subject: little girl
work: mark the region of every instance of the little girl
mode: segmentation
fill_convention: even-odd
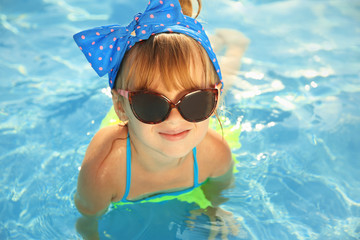
[[[189,1],[182,1],[183,12],[178,0],[150,0],[144,13],[136,15],[133,21],[126,27],[115,25],[86,30],[75,35],[74,39],[96,72],[101,76],[108,74],[114,108],[119,118],[124,124],[105,127],[98,131],[89,145],[79,174],[77,192],[75,196],[75,204],[79,211],[86,216],[99,216],[106,212],[109,205],[114,202],[132,202],[159,197],[165,194],[178,195],[198,187],[202,187],[206,196],[216,207],[219,203],[214,196],[231,183],[233,163],[229,147],[223,137],[209,128],[209,119],[215,112],[223,85],[220,69],[214,52],[201,24],[194,19],[183,14],[191,15],[192,9]]]

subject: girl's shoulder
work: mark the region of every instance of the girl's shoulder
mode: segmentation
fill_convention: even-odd
[[[90,178],[97,179],[97,182],[107,184],[108,180],[107,178],[111,178],[114,173],[113,171],[122,167],[124,161],[125,163],[126,155],[126,150],[127,128],[122,126],[112,125],[101,129],[95,134],[88,147],[81,167],[80,175],[86,178]]]
[[[233,162],[230,148],[224,137],[214,130],[210,129],[209,130],[203,141],[198,145],[197,149],[199,161],[201,161],[202,166],[207,173],[208,171],[208,177],[212,178],[221,176],[228,172],[231,167],[233,166]]]
[[[121,194],[118,185],[125,180],[119,176],[125,175],[125,170],[122,166],[125,158],[126,146],[127,128],[119,126],[109,126],[101,129],[97,132],[91,141],[86,152],[79,174],[77,191],[76,204],[81,213],[93,215],[103,211],[117,195]]]
[[[104,127],[99,130],[94,136],[91,141],[86,152],[85,159],[86,161],[88,158],[93,159],[98,159],[96,160],[104,159],[110,153],[113,148],[114,143],[118,140],[122,140],[126,139],[127,135],[127,127],[118,125],[113,125],[105,127]],[[125,141],[121,141],[125,143],[127,142]],[[126,144],[123,145],[126,146]]]

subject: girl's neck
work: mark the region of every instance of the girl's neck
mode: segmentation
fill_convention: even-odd
[[[158,154],[157,155],[159,156],[153,156],[151,155],[147,152],[137,151],[136,147],[132,147],[132,166],[135,167],[136,165],[144,170],[143,171],[156,173],[157,172],[165,172],[176,169],[182,166],[182,165],[188,157],[188,156],[176,159],[177,158],[167,158]]]
[[[162,172],[171,170],[175,169],[179,167],[191,156],[192,152],[189,153],[182,157],[178,158],[172,158],[163,154],[163,153],[148,149],[141,144],[135,136],[130,134],[131,156],[132,166],[141,168],[147,172]]]

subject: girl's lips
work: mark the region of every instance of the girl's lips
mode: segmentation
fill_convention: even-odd
[[[175,132],[159,132],[160,136],[161,136],[167,140],[170,141],[176,141],[184,139],[188,134],[191,131],[189,130],[183,130],[185,131]]]

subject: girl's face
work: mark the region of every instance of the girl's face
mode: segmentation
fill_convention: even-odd
[[[199,122],[189,122],[184,119],[176,108],[172,109],[167,119],[161,123],[155,124],[146,124],[138,120],[134,115],[131,109],[128,101],[125,101],[124,109],[129,121],[128,123],[130,135],[132,141],[136,147],[141,147],[148,154],[153,154],[160,157],[178,159],[187,155],[196,146],[203,140],[208,130],[209,123],[209,119]],[[166,88],[162,81],[161,77],[159,75],[150,85],[147,90],[153,91],[164,95],[174,103],[175,103],[191,89],[178,89],[174,87],[170,89]],[[201,88],[207,88],[212,87],[206,85],[205,80],[204,71],[201,67],[195,68],[192,63],[190,69],[190,74],[193,79],[198,82],[195,84]]]
[[[124,76],[131,76],[135,80],[128,83],[124,90],[135,90],[144,89],[144,84],[147,90],[159,93],[165,96],[175,104],[178,100],[196,86],[199,88],[208,88],[213,87],[209,72],[202,56],[205,52],[199,52],[198,47],[194,47],[194,49],[189,56],[184,56],[179,53],[182,57],[165,52],[163,58],[156,55],[157,62],[157,66],[152,65],[151,72],[142,66],[149,65],[146,56],[141,66],[139,61],[135,61],[131,56],[137,56],[137,51],[131,53],[134,55],[129,55],[128,65],[124,65],[124,71],[128,69],[136,69],[134,76],[129,72],[124,72],[123,79],[131,79]],[[128,99],[124,99],[121,107],[124,111],[117,112],[120,118],[120,112],[124,112],[128,121],[130,137],[136,152],[152,156],[158,159],[178,159],[187,156],[192,150],[196,146],[203,140],[208,130],[209,123],[209,119],[199,122],[190,122],[185,120],[176,108],[172,109],[168,117],[165,121],[155,124],[147,124],[140,121],[135,117],[130,107]],[[159,35],[159,37],[170,37],[180,38],[185,41],[187,39],[177,35]],[[171,69],[160,69],[165,65]],[[174,57],[178,57],[177,61],[172,61]],[[132,51],[137,50],[135,45]],[[140,49],[143,45],[138,45]]]
[[[166,158],[180,158],[185,156],[196,146],[203,140],[207,132],[209,123],[209,119],[196,123],[186,121],[180,114],[178,110],[174,107],[171,111],[170,114],[166,120],[157,124],[146,124],[139,121],[134,115],[130,108],[129,104],[127,102],[125,110],[129,120],[128,124],[131,138],[136,147],[140,147],[145,150],[150,154],[160,155]],[[161,85],[154,88],[150,88],[149,90],[158,92],[168,97],[171,101],[176,102],[188,91],[184,90],[167,90]]]

